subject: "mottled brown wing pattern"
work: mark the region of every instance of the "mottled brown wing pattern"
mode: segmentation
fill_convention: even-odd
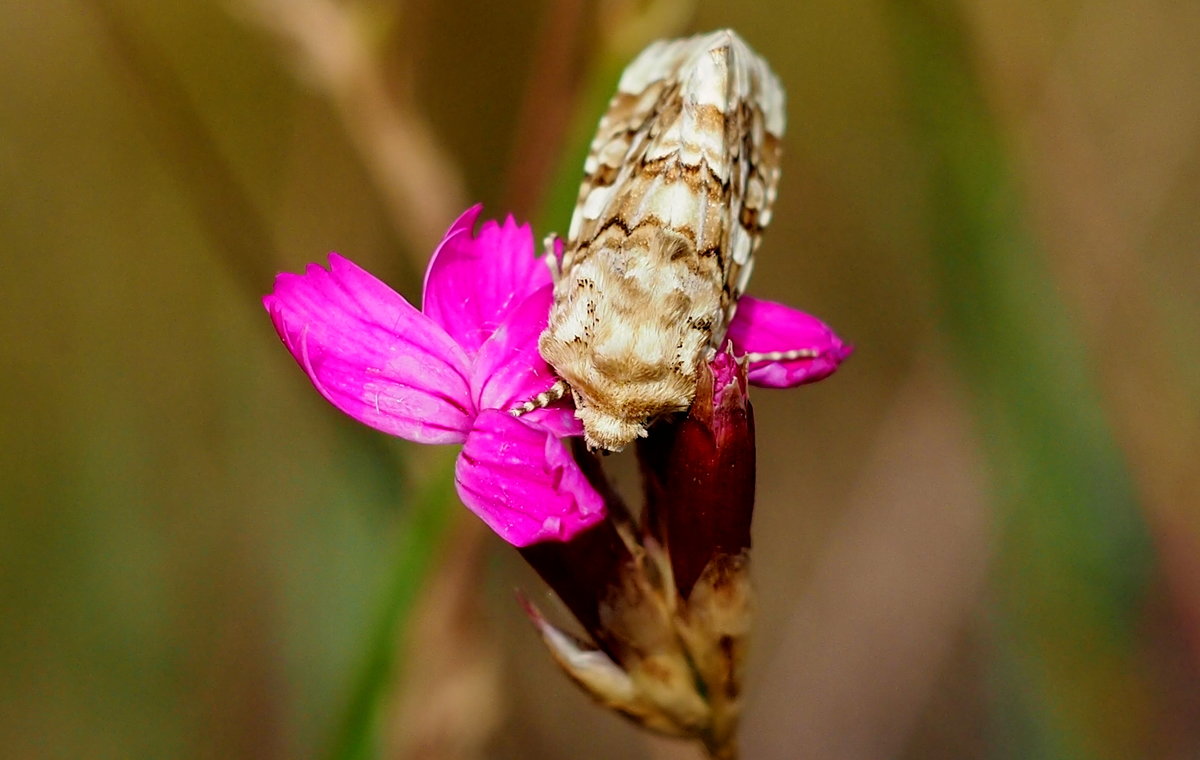
[[[701,255],[714,255],[723,273],[729,317],[752,272],[753,254],[770,219],[780,174],[781,140],[785,125],[784,90],[767,64],[731,30],[652,44],[627,67],[592,142],[570,228],[562,271],[568,274],[574,262],[586,256],[606,227],[620,223],[628,232],[645,223],[675,228],[692,239]],[[718,329],[712,339],[718,344],[724,333]]]
[[[651,45],[627,68],[594,140],[555,287],[555,300],[548,327],[538,344],[543,356],[570,386],[589,446],[617,450],[642,434],[655,419],[687,408],[695,393],[697,368],[720,343],[752,268],[752,256],[769,218],[779,174],[779,142],[784,128],[783,93],[771,69],[731,30]]]

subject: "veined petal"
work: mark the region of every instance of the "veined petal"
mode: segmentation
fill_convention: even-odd
[[[518,225],[510,215],[502,224],[489,220],[483,223],[477,234],[472,233],[483,206],[477,205],[463,213],[451,226],[432,258],[426,274],[422,311],[441,326],[471,354],[477,351],[507,312],[531,293],[550,282],[550,270],[535,254],[532,232],[529,225]]]
[[[502,538],[515,546],[522,547],[544,541],[567,541],[586,528],[604,519],[604,503],[559,439],[501,411],[485,410],[480,413],[459,457],[456,469],[456,484],[461,500]]]
[[[463,441],[474,416],[469,387],[469,362],[464,352],[442,328],[414,308],[399,294],[349,260],[331,253],[329,269],[311,263],[303,275],[284,273],[277,276],[273,292],[262,299],[281,338],[321,394],[343,412],[383,432],[421,443],[447,443]]]
[[[532,399],[552,386],[557,379],[552,369],[542,358],[538,350],[538,338],[546,326],[553,295],[553,285],[547,285],[522,301],[516,308],[512,309],[481,349],[476,359],[471,380],[473,396],[477,408],[506,410]],[[524,420],[561,436],[582,434],[582,425],[565,403],[559,403],[547,408],[535,410],[523,416]]]
[[[742,295],[727,334],[738,354],[755,354],[772,357],[750,362],[748,378],[752,384],[764,387],[785,388],[819,380],[833,373],[852,352],[852,347],[842,342],[832,329],[815,317],[777,302]]]

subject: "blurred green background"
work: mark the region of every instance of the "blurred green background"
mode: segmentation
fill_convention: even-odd
[[[746,758],[1200,758],[1200,474],[1200,4],[1153,0],[973,2],[512,2],[44,0],[0,3],[0,237],[7,249],[0,284],[0,601],[0,756],[17,758],[696,757],[694,748],[649,738],[590,705],[551,665],[514,601],[513,587],[544,594],[514,553],[447,504],[444,451],[428,451],[360,428],[320,400],[280,345],[259,302],[274,275],[340,250],[413,298],[437,235],[471,202],[536,221],[536,236],[565,228],[585,142],[621,68],[648,40],[731,25],[773,64],[790,96],[782,192],[750,290],[821,315],[858,349],[833,379],[803,390],[756,392],[761,456],[755,558],[760,614],[743,729]]]

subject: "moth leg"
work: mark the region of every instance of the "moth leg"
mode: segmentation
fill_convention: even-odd
[[[546,407],[550,404],[564,397],[570,390],[565,380],[559,379],[548,389],[538,394],[532,399],[510,409],[509,413],[515,417]]]
[[[552,232],[545,237],[543,242],[544,252],[544,258],[551,272],[553,281],[557,283],[561,277],[563,266],[563,244],[560,236],[556,233]]]
[[[819,351],[811,349],[800,349],[789,351],[756,352],[746,353],[745,358],[751,363],[770,361],[770,362],[791,361],[802,359],[818,358],[821,355]]]

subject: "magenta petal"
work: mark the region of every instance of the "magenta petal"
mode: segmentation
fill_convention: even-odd
[[[763,387],[786,388],[819,380],[833,373],[852,352],[852,347],[842,342],[828,326],[813,316],[776,302],[743,296],[739,301],[735,316],[729,327],[728,336],[739,354],[760,354],[804,352],[814,355],[808,358],[754,361],[749,364],[748,379],[752,384]]]
[[[544,262],[535,257],[532,231],[528,225],[518,225],[510,215],[502,224],[490,220],[483,223],[477,235],[472,232],[483,207],[476,205],[462,214],[451,226],[432,258],[426,276],[422,311],[439,324],[470,353],[477,351],[490,333],[503,319],[506,312],[531,293],[550,282],[550,272]]]
[[[468,360],[462,350],[444,330],[415,309],[401,296],[351,261],[331,253],[329,270],[311,263],[303,275],[284,273],[277,276],[273,292],[262,299],[282,340],[320,392],[339,409],[362,422],[384,432],[422,443],[450,443],[464,440],[473,416],[468,380]]]
[[[522,547],[544,541],[567,541],[584,529],[602,520],[605,514],[603,499],[591,486],[561,441],[551,434],[532,427],[504,412],[485,410],[480,413],[459,457],[456,468],[456,484],[461,500],[502,538],[515,546]]]
[[[538,351],[538,337],[546,326],[552,299],[552,286],[548,285],[526,299],[508,314],[479,352],[471,378],[476,408],[508,410],[534,398],[551,387],[558,379]],[[524,416],[525,421],[560,435],[577,435],[582,433],[582,426],[566,402],[559,402],[548,408],[536,410]]]

